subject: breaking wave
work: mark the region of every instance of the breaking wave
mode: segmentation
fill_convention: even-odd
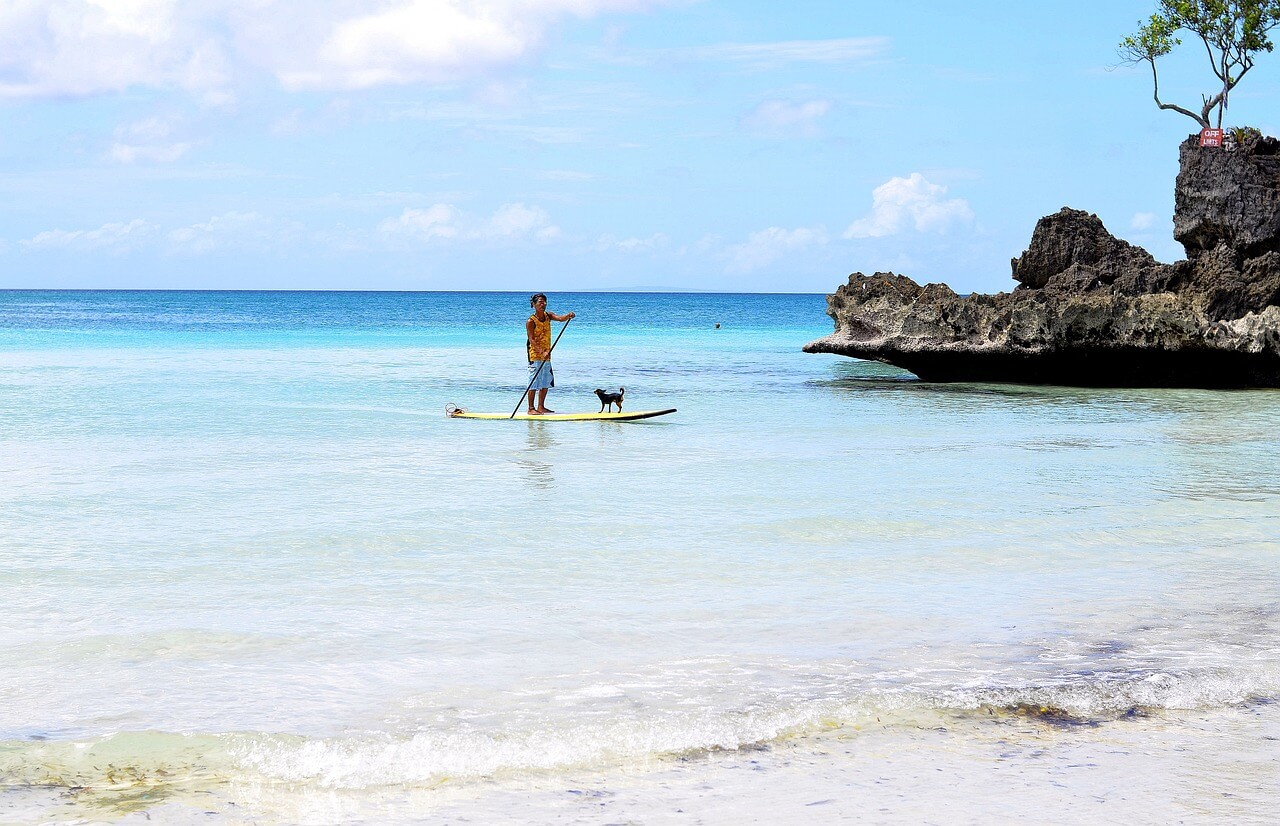
[[[1119,719],[1178,712],[1196,712],[1266,702],[1280,695],[1280,671],[1271,666],[1253,670],[1066,674],[1029,683],[888,687],[829,686],[820,695],[801,698],[761,693],[738,707],[709,708],[690,697],[658,707],[636,703],[589,719],[537,714],[520,716],[518,724],[481,725],[469,719],[439,720],[427,728],[314,737],[275,733],[209,733],[127,732],[74,740],[25,739],[0,742],[0,776],[5,787],[45,787],[99,794],[124,793],[142,788],[157,792],[231,782],[281,783],[336,791],[393,786],[429,787],[530,774],[630,766],[679,757],[694,757],[719,751],[764,748],[777,741],[878,721],[882,725],[918,726],[922,718],[967,716],[978,726],[994,712],[1044,718],[1045,722],[1102,724]],[[585,692],[616,700],[607,686]]]

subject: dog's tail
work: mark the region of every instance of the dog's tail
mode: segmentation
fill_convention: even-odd
[[[619,396],[621,396],[625,395],[625,387],[620,386],[619,391]]]

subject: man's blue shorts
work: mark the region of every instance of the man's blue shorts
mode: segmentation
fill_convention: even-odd
[[[534,361],[529,363],[529,377],[531,381],[530,390],[540,390],[554,388],[554,377],[552,367],[550,361]]]

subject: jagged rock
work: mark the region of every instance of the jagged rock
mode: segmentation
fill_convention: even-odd
[[[913,279],[891,273],[855,274],[828,299],[828,313],[836,323],[836,333],[804,346],[806,352],[826,352],[892,363],[934,381],[1004,381],[1102,386],[1280,386],[1280,152],[1280,142],[1263,138],[1229,153],[1217,148],[1199,148],[1195,135],[1182,145],[1174,234],[1186,247],[1189,259],[1171,265],[1158,262],[1149,253],[1112,236],[1095,215],[1066,208],[1037,222],[1029,248],[1011,264],[1018,287],[1010,294],[959,296],[943,284],[918,285]]]
[[[1180,168],[1175,188],[1174,236],[1184,247],[1190,260],[1194,260],[1219,246],[1225,246],[1249,259],[1280,246],[1280,141],[1269,137],[1251,141],[1233,152],[1200,148],[1194,136],[1180,145]]]
[[[1152,291],[1146,285],[1167,283],[1169,266],[1156,261],[1147,251],[1112,236],[1096,215],[1065,207],[1057,213],[1041,219],[1034,229],[1030,247],[1019,257],[1011,261],[1014,279],[1020,283],[1019,289],[1052,287],[1060,290],[1081,292],[1111,286],[1130,294]]]

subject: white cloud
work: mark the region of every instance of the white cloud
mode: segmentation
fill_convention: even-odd
[[[1132,217],[1131,224],[1131,228],[1137,230],[1145,230],[1151,228],[1154,224],[1156,217],[1154,213],[1146,212],[1138,212]]]
[[[167,236],[173,252],[196,255],[204,254],[225,248],[261,248],[269,246],[276,246],[295,237],[300,228],[296,223],[278,227],[275,222],[255,212],[229,211],[208,220],[170,231]]]
[[[722,44],[693,49],[686,52],[689,57],[696,59],[733,62],[757,69],[771,69],[795,63],[824,63],[831,64],[867,61],[883,56],[888,50],[891,41],[883,36],[839,39],[783,41],[766,43]]]
[[[522,203],[502,205],[490,219],[485,233],[488,237],[503,238],[512,238],[533,237],[540,241],[555,240],[560,234],[560,229],[552,223],[550,216],[545,210],[539,207],[528,207]]]
[[[127,126],[120,127],[116,130],[117,136],[124,135],[147,142],[158,142],[168,138],[172,134],[175,122],[172,118],[164,118],[154,117],[135,122]]]
[[[536,53],[552,28],[567,18],[645,11],[675,0],[381,0],[377,3],[348,0],[300,4],[294,0],[3,0],[0,4],[0,97],[87,95],[122,91],[131,87],[181,88],[200,93],[210,105],[225,105],[235,99],[227,90],[238,73],[267,71],[288,90],[337,90],[422,82],[451,83],[515,64]]]
[[[652,252],[658,249],[665,248],[669,242],[668,236],[663,233],[657,233],[647,238],[631,237],[620,239],[612,235],[601,236],[594,247],[598,251],[618,251],[628,254],[636,254]]]
[[[201,4],[181,4],[176,0],[6,0],[0,8],[0,97],[30,97],[80,95],[120,91],[135,85],[202,90],[218,87],[226,81],[225,54],[215,27],[201,20]]]
[[[852,223],[842,235],[846,238],[886,237],[912,229],[918,232],[946,232],[952,224],[971,222],[974,214],[964,199],[945,199],[946,187],[930,183],[919,173],[913,173],[907,178],[895,177],[873,190],[873,202],[871,214]]]
[[[800,228],[789,230],[778,227],[771,227],[750,235],[745,243],[730,247],[726,254],[729,260],[727,269],[731,272],[747,272],[765,267],[789,253],[797,251],[813,246],[825,245],[828,241],[826,233],[822,228]]]
[[[559,238],[562,232],[545,209],[520,203],[511,203],[500,206],[488,219],[478,220],[461,212],[454,206],[447,204],[436,204],[426,209],[406,208],[398,217],[386,219],[379,224],[378,231],[385,238],[409,239],[426,242],[441,240],[482,241],[514,241],[530,239],[540,242],[549,242]]]
[[[135,219],[127,223],[119,222],[109,223],[92,230],[69,230],[56,229],[39,233],[30,239],[20,242],[23,246],[32,249],[106,250],[116,252],[122,252],[138,246],[159,227],[142,219]]]
[[[763,134],[776,135],[798,134],[811,137],[819,134],[818,122],[827,115],[831,107],[830,102],[825,100],[814,100],[800,103],[778,100],[763,101],[743,118],[743,123],[750,128]]]
[[[314,53],[296,55],[294,64],[280,66],[277,74],[286,89],[355,89],[423,81],[448,81],[460,73],[470,73],[489,67],[516,62],[535,46],[542,30],[499,7],[499,14],[477,14],[458,3],[420,0],[379,10],[375,13],[336,22],[329,35]]]
[[[700,237],[691,247],[693,251],[703,254],[713,251],[721,246],[723,239],[721,235],[713,233],[707,233]]]
[[[666,0],[402,0],[374,12],[338,21],[312,57],[313,64],[283,69],[277,73],[286,88],[365,88],[379,85],[421,82],[447,82],[492,70],[524,59],[540,46],[549,28],[564,17],[588,18],[607,13],[640,11],[664,5]]]
[[[117,128],[115,134],[116,139],[110,150],[110,158],[125,164],[141,161],[167,163],[177,160],[192,147],[190,142],[169,140],[177,122],[174,118],[150,118]]]
[[[426,241],[437,239],[449,239],[457,237],[460,231],[457,224],[460,215],[455,207],[445,204],[436,204],[426,209],[406,208],[399,217],[385,219],[379,226],[379,232],[386,236],[410,237]]]

